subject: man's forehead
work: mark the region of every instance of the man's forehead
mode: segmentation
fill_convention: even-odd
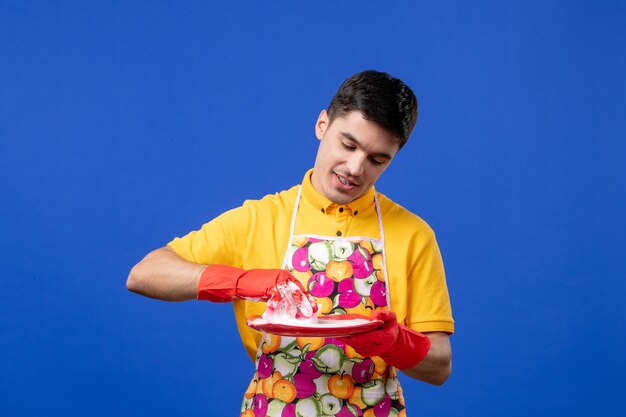
[[[387,134],[391,136],[399,143],[402,141],[397,137],[394,132],[389,129],[380,123],[376,121],[369,118],[360,111],[358,110],[352,110],[347,112],[338,112],[333,115],[329,115],[329,125],[332,125],[335,121],[339,119],[348,123],[355,120],[361,121],[362,120],[367,122],[386,132]]]

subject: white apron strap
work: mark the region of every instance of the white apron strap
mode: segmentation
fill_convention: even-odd
[[[378,197],[378,193],[374,193],[375,204],[376,208],[379,226],[380,241],[382,246],[383,267],[383,271],[385,283],[387,289],[386,294],[386,299],[388,308],[390,308],[391,303],[390,298],[390,292],[389,290],[390,286],[386,262],[387,259],[386,254],[386,247],[385,243],[383,222],[382,218],[382,214]]]
[[[291,218],[289,237],[287,247],[285,251],[285,255],[281,267],[282,269],[286,269],[288,261],[288,257],[290,253],[290,248],[292,244],[294,234],[296,218],[302,191],[302,187],[300,184],[297,194],[293,210],[292,219]]]

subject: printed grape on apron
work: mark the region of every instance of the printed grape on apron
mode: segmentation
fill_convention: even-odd
[[[241,411],[241,417],[315,417],[324,416],[347,417],[368,417],[405,416],[404,400],[395,368],[388,366],[380,357],[362,357],[349,346],[333,338],[279,336],[265,333],[256,355],[256,372],[245,394]],[[300,279],[319,305],[318,315],[354,313],[370,316],[375,309],[386,309],[389,303],[382,220],[378,198],[374,196],[379,225],[380,238],[362,237],[331,237],[308,234],[294,235],[295,222],[301,196],[300,187],[295,204],[291,224],[289,244],[282,266]]]

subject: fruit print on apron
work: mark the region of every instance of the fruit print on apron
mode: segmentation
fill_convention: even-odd
[[[241,417],[315,417],[324,416],[347,417],[388,417],[405,416],[404,400],[395,367],[390,367],[379,357],[362,357],[349,346],[334,338],[280,336],[264,333],[257,353],[255,374],[244,396],[241,411]],[[378,200],[375,195],[380,234],[380,239],[361,237],[338,238],[306,234],[294,236],[294,225],[301,195],[301,188],[297,196],[291,224],[290,239],[283,266],[302,282],[319,305],[318,315],[355,313],[370,316],[375,309],[385,309],[389,304],[384,251],[384,237]]]

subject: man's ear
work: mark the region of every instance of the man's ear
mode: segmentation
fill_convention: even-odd
[[[315,125],[315,130],[316,136],[320,141],[323,137],[325,132],[329,125],[329,119],[327,111],[325,109],[320,112],[317,121]]]

